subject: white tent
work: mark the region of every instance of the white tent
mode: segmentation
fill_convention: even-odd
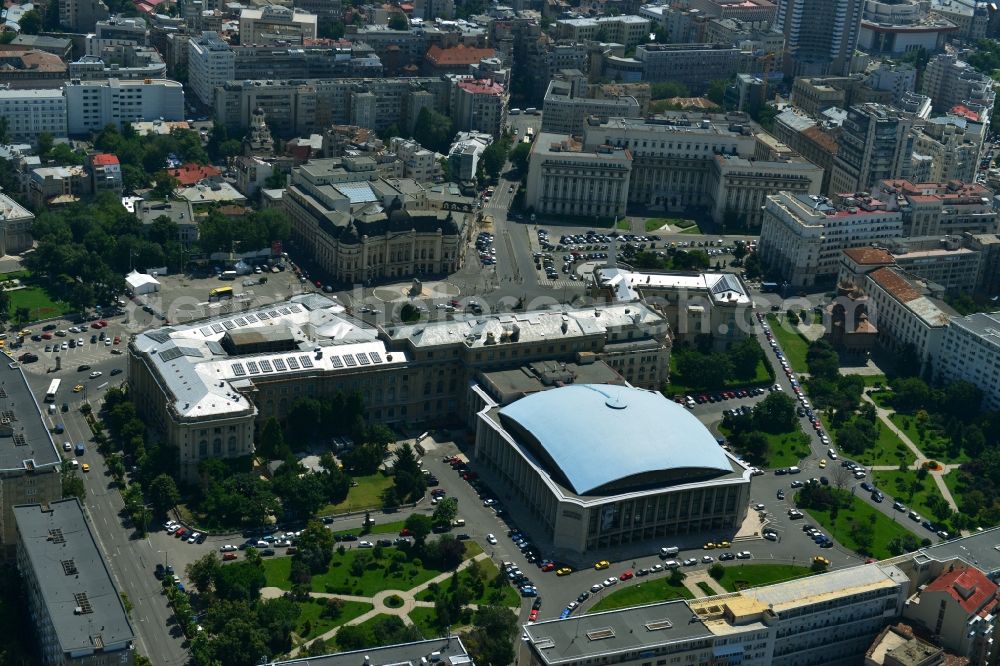
[[[135,295],[139,295],[157,292],[160,290],[160,283],[153,277],[149,275],[134,271],[126,276],[126,284],[129,290]]]

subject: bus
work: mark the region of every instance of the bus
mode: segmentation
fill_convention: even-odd
[[[217,287],[210,290],[209,299],[216,299],[220,300],[234,297],[233,287],[229,286],[224,286],[222,287]]]
[[[57,393],[61,384],[61,379],[55,379],[51,381],[51,382],[46,393],[45,402],[54,402],[56,398]]]

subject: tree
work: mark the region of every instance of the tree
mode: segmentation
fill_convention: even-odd
[[[397,30],[409,30],[409,22],[405,14],[400,11],[392,13],[389,17],[387,24],[390,29]]]
[[[754,430],[733,437],[733,445],[752,461],[760,463],[766,460],[769,449],[769,442],[766,436],[760,431]]]
[[[404,527],[408,530],[418,546],[423,544],[426,540],[427,536],[431,533],[433,523],[431,518],[425,515],[419,514],[411,514],[404,522]]]
[[[732,346],[727,353],[733,369],[733,374],[736,378],[746,381],[753,380],[756,376],[758,364],[764,357],[763,351],[754,337],[748,337],[742,341]]]
[[[180,500],[180,494],[173,478],[166,474],[160,474],[149,484],[148,495],[154,511],[159,515],[164,515],[168,511],[176,506]]]
[[[395,463],[393,467],[394,483],[397,495],[401,501],[414,501],[423,495],[426,489],[426,481],[412,447],[407,442],[397,448],[395,455]]]
[[[797,428],[795,405],[794,401],[783,392],[772,392],[755,406],[752,411],[754,428],[765,432],[777,434],[791,432]]]
[[[333,553],[335,542],[331,531],[326,529],[322,523],[314,520],[309,522],[306,528],[300,536],[296,545],[298,549],[293,558],[304,563],[312,574],[324,573],[329,567]]]
[[[280,425],[276,418],[272,416],[268,418],[261,430],[257,450],[260,456],[267,460],[283,459],[290,454],[290,450],[285,442],[284,434]]]
[[[727,80],[718,79],[710,82],[704,96],[717,105],[722,106],[724,103],[725,92],[729,85]]]
[[[171,196],[174,190],[180,186],[179,180],[163,169],[155,174],[155,184],[153,190],[154,196],[165,199]]]
[[[474,616],[474,627],[468,635],[468,644],[470,655],[476,663],[482,666],[507,666],[515,661],[515,647],[517,631],[517,616],[505,606],[479,606]]]
[[[667,99],[679,97],[690,97],[690,90],[683,84],[678,82],[668,81],[666,82],[651,83],[650,88],[651,99],[656,100]]]
[[[851,529],[851,535],[858,547],[858,551],[865,554],[870,554],[872,546],[874,542],[874,527],[869,521],[863,520],[857,520],[852,522]]]
[[[232,601],[243,600],[252,602],[258,598],[260,589],[266,584],[265,574],[262,569],[247,562],[236,562],[220,568],[214,578],[215,587],[218,597]]]
[[[720,563],[716,562],[709,568],[708,572],[710,576],[714,579],[718,581],[724,577],[725,573],[725,567]]]
[[[812,377],[821,378],[832,380],[839,376],[839,359],[835,350],[825,340],[819,340],[810,344],[807,351],[806,360],[809,371]]]
[[[509,145],[506,140],[498,140],[490,144],[484,151],[480,163],[487,176],[493,181],[498,178],[506,161]]]
[[[509,152],[509,158],[515,171],[520,174],[526,173],[528,168],[528,161],[530,154],[531,145],[526,143],[519,143]]]
[[[436,152],[446,153],[453,135],[452,122],[451,118],[424,106],[419,113],[414,129],[414,139],[423,146]]]
[[[449,525],[457,518],[458,512],[458,502],[456,498],[450,497],[445,497],[440,500],[436,506],[432,516],[432,520],[435,525]]]
[[[75,497],[82,501],[85,499],[86,491],[84,483],[82,479],[75,471],[68,460],[62,463],[61,474],[62,497]]]
[[[214,552],[209,552],[195,561],[187,565],[185,571],[192,585],[203,595],[208,595],[211,591],[216,577],[222,567],[218,558]]]
[[[944,387],[940,408],[946,415],[965,422],[971,421],[978,415],[983,397],[982,391],[975,385],[967,381],[962,380],[953,382]]]
[[[36,35],[42,30],[42,16],[37,10],[33,9],[22,15],[18,22],[21,33],[27,35]]]

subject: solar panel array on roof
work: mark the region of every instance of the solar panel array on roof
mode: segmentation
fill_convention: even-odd
[[[343,359],[347,366],[352,367],[356,366],[357,364],[353,354],[344,354]]]
[[[249,370],[250,374],[259,374],[260,372],[259,368],[256,362],[252,361],[247,361],[246,365],[248,370]]]
[[[163,351],[159,353],[160,359],[164,362],[168,362],[179,358],[185,354],[177,347],[170,347],[172,348]]]
[[[715,294],[719,294],[728,291],[741,291],[738,279],[733,275],[725,272],[712,288],[711,291]]]
[[[235,325],[232,321],[225,321],[221,323],[227,330],[231,330],[237,327]]]
[[[197,358],[203,358],[204,356],[200,350],[192,347],[177,347],[183,355],[192,357]]]
[[[286,371],[286,367],[285,363],[283,359],[278,358],[272,360],[272,362],[276,371],[282,372]]]
[[[223,332],[224,328],[221,324],[217,323],[216,324],[212,324],[212,328],[215,333],[219,333]]]
[[[236,324],[242,327],[247,325],[247,320],[241,317],[242,318],[237,318],[235,321]]]
[[[268,311],[268,315],[272,318],[278,318],[279,314],[276,310],[270,310],[272,311]]]
[[[381,355],[377,352],[370,352],[369,355],[372,361],[372,362],[377,364],[382,362],[382,360]]]
[[[245,376],[246,372],[242,363],[234,363],[230,365],[233,372],[235,376]]]
[[[331,363],[334,368],[340,368],[344,367],[343,362],[339,356],[331,356]]]
[[[206,326],[201,328],[200,331],[204,336],[208,337],[213,335],[213,332],[211,328]]]
[[[278,312],[282,315],[289,315],[291,312],[289,308],[287,307],[283,307],[278,309]]]
[[[146,333],[147,337],[159,343],[164,343],[170,340],[169,334],[161,330]]]
[[[297,360],[290,356],[287,360],[288,367],[292,370],[299,370],[299,364]]]
[[[245,317],[248,322],[251,323],[255,323],[258,321],[256,316],[252,314],[247,314]]]
[[[262,312],[257,314],[257,317],[262,321],[268,320],[270,318],[266,313]]]
[[[367,355],[363,352],[356,355],[357,361],[363,366],[369,365],[370,361]]]
[[[289,305],[289,310],[293,313],[297,313],[301,311],[301,307],[297,305],[291,305],[290,307]]]
[[[270,361],[266,359],[259,360],[260,369],[264,372],[272,372],[272,367]]]
[[[314,367],[311,358],[308,356],[299,356],[299,360],[303,368],[310,368]]]

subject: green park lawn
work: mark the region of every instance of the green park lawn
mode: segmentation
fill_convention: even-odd
[[[681,233],[684,234],[696,235],[700,235],[704,233],[701,229],[697,224],[692,224],[692,225],[682,229]]]
[[[790,366],[794,372],[807,372],[806,356],[810,342],[800,333],[785,327],[789,325],[786,319],[779,319],[775,314],[768,314],[766,319],[777,342],[785,355]]]
[[[403,529],[405,521],[395,521],[383,523],[376,522],[368,531],[361,528],[354,528],[343,530],[334,531],[334,536],[341,536],[350,535],[359,536],[364,533],[365,534],[396,535]]]
[[[861,375],[863,379],[865,387],[871,387],[879,385],[882,386],[887,386],[887,379],[885,375],[881,374],[876,374],[874,375]]]
[[[917,422],[916,417],[909,415],[894,413],[889,417],[929,459],[948,464],[958,464],[967,462],[971,459],[964,451],[959,450],[957,454],[950,452],[951,441],[930,424],[920,428]]]
[[[615,229],[620,230],[626,231],[630,231],[631,227],[631,221],[627,218],[621,220],[619,219],[615,225]]]
[[[861,498],[852,496],[848,507],[839,509],[836,518],[831,517],[831,511],[807,508],[805,512],[838,542],[851,550],[858,551],[859,547],[852,534],[851,528],[857,521],[871,521],[874,515],[873,530],[873,538],[870,555],[877,559],[884,559],[893,556],[887,546],[893,539],[912,533],[865,502]]]
[[[301,611],[296,625],[295,632],[301,642],[307,642],[371,610],[374,605],[365,603],[352,601],[343,601],[343,606],[339,615],[335,618],[323,618],[321,614],[327,599],[314,599],[298,603]]]
[[[668,578],[662,577],[658,579],[650,579],[623,587],[607,594],[599,593],[605,595],[587,612],[591,613],[676,599],[693,599],[694,595],[682,584],[676,586],[670,585]]]
[[[334,505],[326,505],[319,510],[318,515],[326,515],[382,508],[382,493],[393,484],[392,478],[380,473],[374,475],[354,477],[353,479],[358,485],[350,488],[347,498],[341,503]]]
[[[767,458],[764,462],[765,467],[771,469],[796,465],[810,453],[808,438],[800,431],[790,433],[778,434],[764,433],[769,443]]]
[[[811,574],[810,567],[781,564],[740,564],[730,566],[724,566],[725,572],[724,576],[715,582],[727,591],[732,592],[789,580]]]
[[[897,471],[875,471],[873,475],[877,487],[925,517],[934,520],[934,514],[929,504],[933,502],[932,497],[941,498],[937,485],[929,474],[919,481],[915,470],[906,470],[905,472]]]
[[[10,299],[9,313],[12,319],[18,308],[29,308],[29,320],[33,321],[58,316],[69,311],[69,304],[53,300],[41,287],[26,287],[8,292]]]
[[[425,640],[444,635],[443,632],[435,626],[436,612],[434,608],[420,607],[416,607],[408,613],[409,618],[420,631]]]
[[[704,581],[697,581],[696,586],[707,596],[714,596],[718,594],[714,587],[708,583]]]
[[[387,589],[407,590],[442,573],[440,570],[406,562],[397,567],[390,566],[393,548],[385,548],[382,560],[374,560],[359,576],[354,576],[351,572],[352,563],[362,554],[373,555],[374,549],[349,549],[342,555],[335,553],[331,561],[331,566],[327,572],[313,576],[311,586],[312,591],[368,596]],[[292,588],[290,577],[292,559],[287,556],[263,560],[267,585],[287,590]]]
[[[865,465],[895,465],[904,464],[908,466],[913,464],[916,458],[912,451],[902,441],[899,437],[882,422],[877,421],[879,435],[873,446],[869,447],[865,452],[857,456],[848,456],[853,460]],[[834,435],[833,442],[837,441]]]
[[[517,607],[521,604],[518,594],[513,587],[505,583],[501,588],[492,587],[491,583],[499,573],[497,566],[490,560],[483,559],[457,573],[461,584],[465,584],[471,588],[471,582],[473,578],[471,570],[473,566],[478,566],[482,576],[483,584],[483,593],[469,600],[468,604],[481,605],[502,605],[512,607]],[[423,601],[436,601],[437,591],[432,586],[430,586],[416,595],[416,600]],[[445,590],[450,586],[451,582],[447,580],[440,583],[440,589]]]

